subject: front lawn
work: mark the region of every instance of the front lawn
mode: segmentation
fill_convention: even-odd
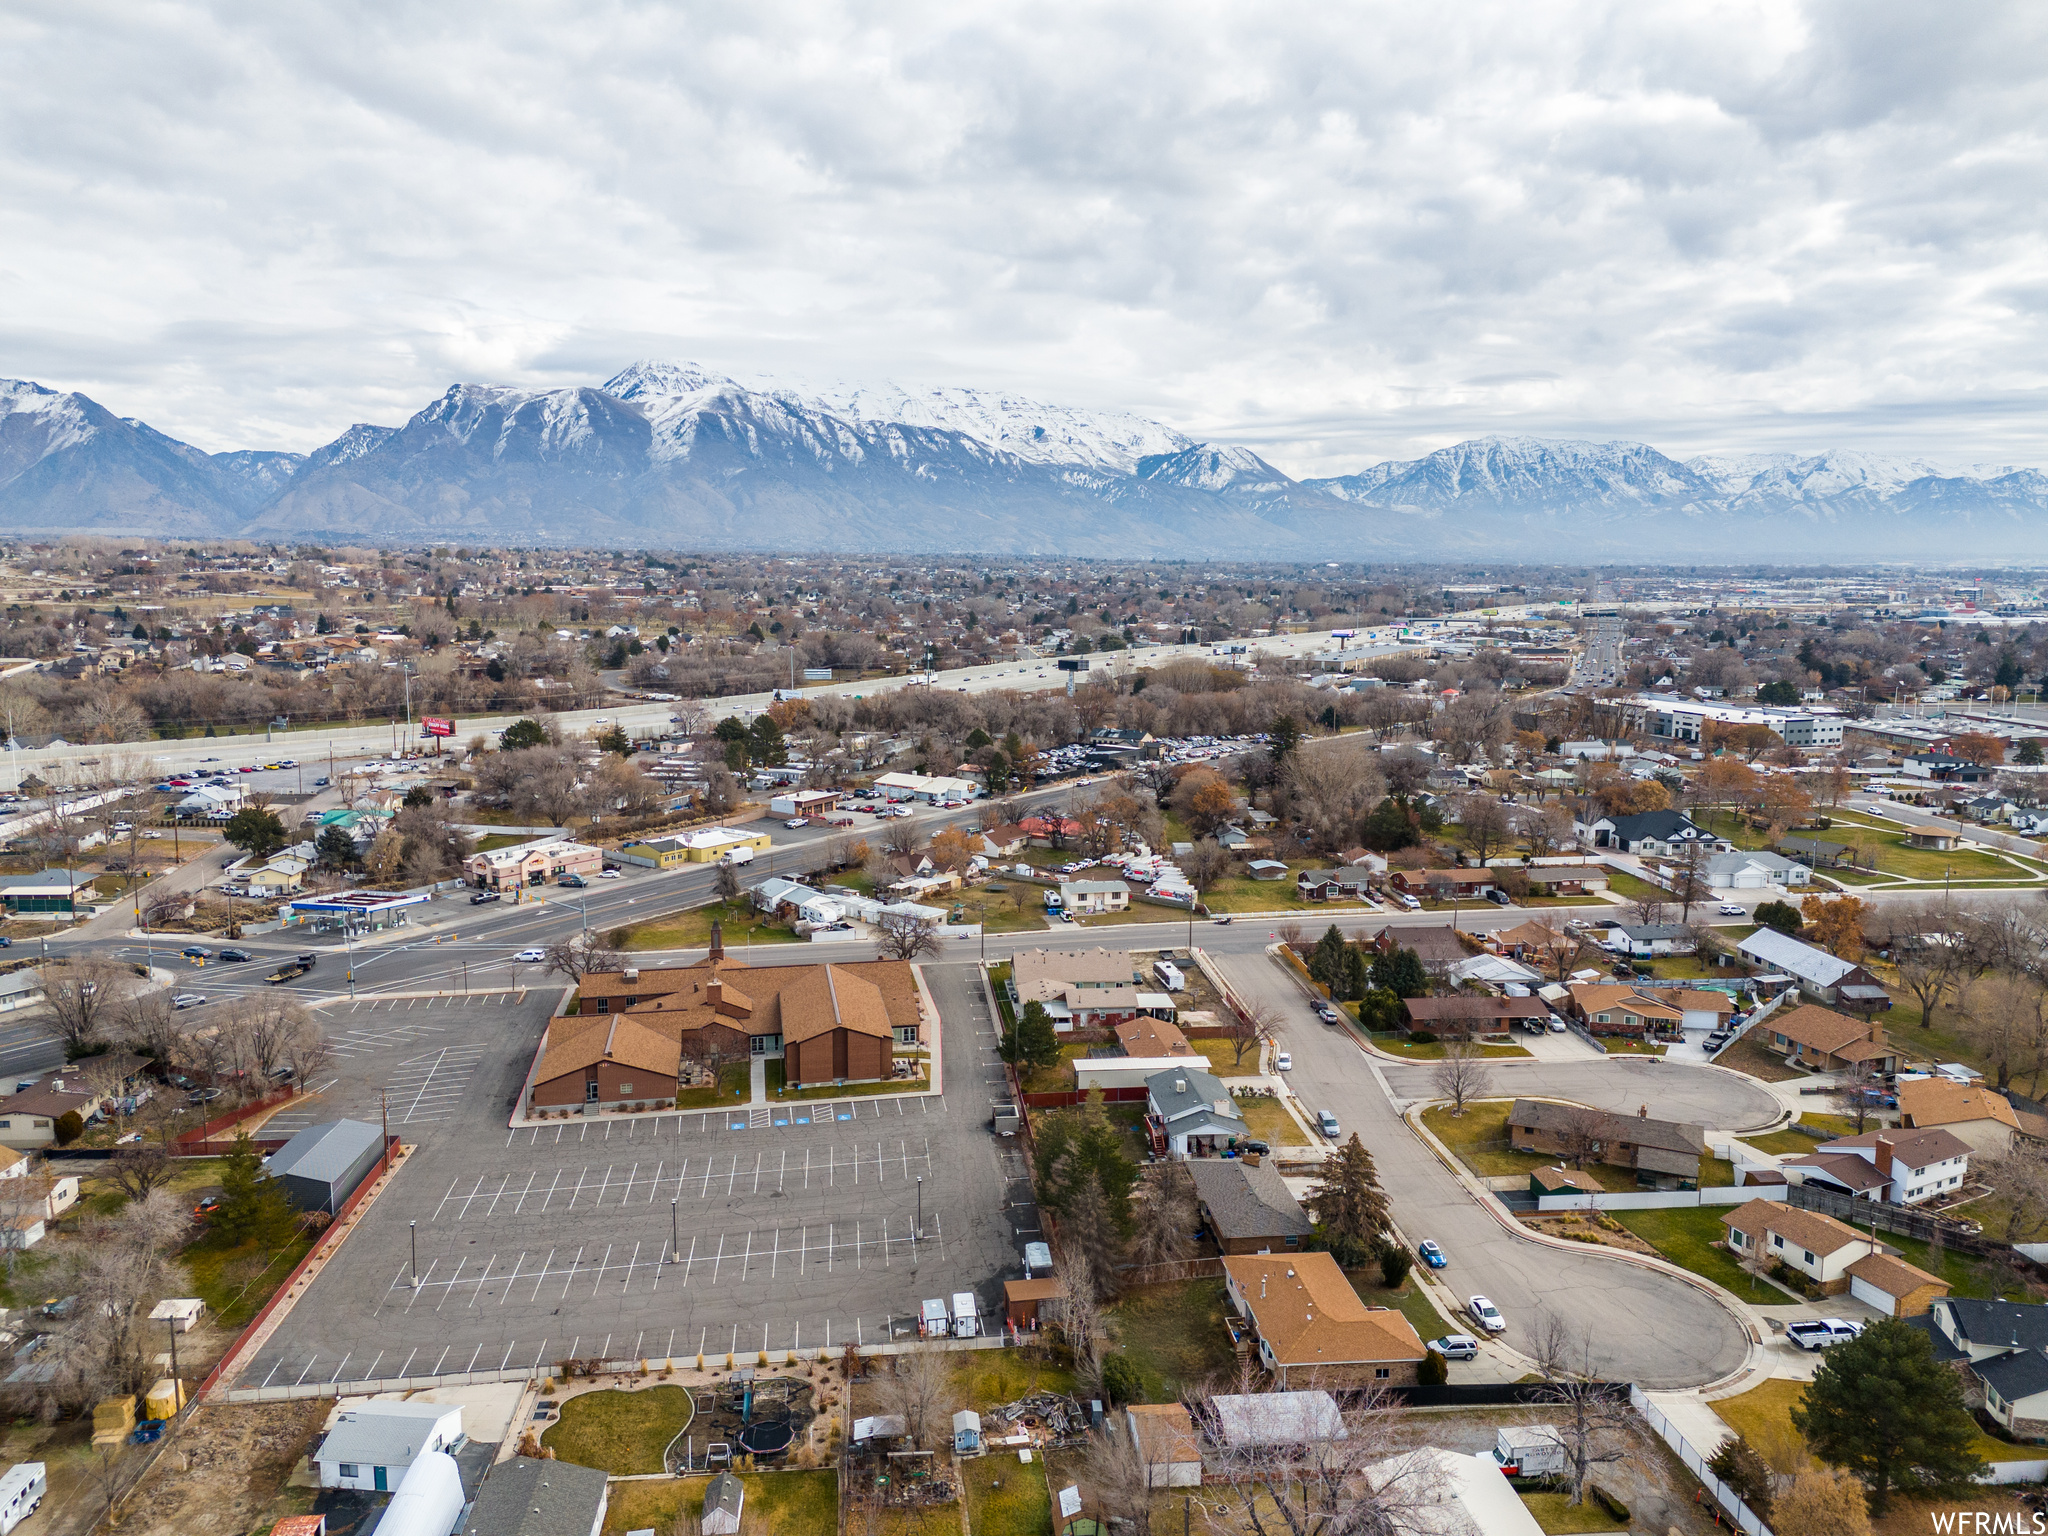
[[[1673,901],[1673,894],[1667,889],[1615,868],[1609,872],[1609,891],[1633,901],[1645,901],[1668,904]]]
[[[786,1069],[782,1059],[770,1059],[765,1065],[767,1089],[771,1102],[779,1103],[891,1094],[924,1092],[928,1086],[928,1064],[920,1061],[918,1077],[837,1085],[825,1084],[793,1089],[786,1087]]]
[[[1222,1037],[1189,1041],[1195,1051],[1204,1058],[1208,1070],[1219,1077],[1256,1075],[1258,1071],[1259,1053],[1256,1041],[1245,1048],[1242,1060],[1237,1060],[1237,1042]]]
[[[1225,1321],[1229,1308],[1221,1278],[1135,1288],[1109,1309],[1119,1352],[1138,1368],[1149,1402],[1173,1402],[1184,1389],[1211,1379],[1224,1380],[1235,1367],[1235,1355]]]
[[[1792,1472],[1808,1464],[1805,1443],[1791,1422],[1791,1410],[1803,1401],[1807,1382],[1782,1378],[1770,1380],[1745,1393],[1711,1403],[1714,1413],[1744,1437],[1774,1470]],[[2015,1461],[2031,1458],[2033,1450],[1999,1441],[1977,1430],[1969,1449],[1986,1461]]]
[[[711,1108],[746,1100],[750,1088],[751,1064],[743,1061],[720,1066],[717,1084],[683,1089],[678,1092],[675,1106],[680,1109]]]
[[[632,1390],[603,1390],[580,1394],[563,1402],[559,1421],[544,1431],[541,1442],[561,1459],[618,1476],[664,1472],[663,1454],[670,1441],[690,1423],[694,1410],[689,1392],[674,1385]]]
[[[1411,1271],[1399,1291],[1389,1291],[1380,1284],[1381,1274],[1376,1265],[1367,1269],[1346,1274],[1353,1289],[1368,1306],[1382,1306],[1401,1312],[1424,1342],[1459,1330],[1445,1320],[1420,1282],[1416,1271]]]
[[[1423,1112],[1423,1123],[1476,1175],[1483,1177],[1526,1175],[1539,1169],[1558,1166],[1561,1159],[1552,1155],[1514,1151],[1509,1148],[1507,1119],[1511,1100],[1490,1100],[1468,1105],[1464,1116],[1454,1116],[1450,1106],[1437,1106]],[[1633,1192],[1640,1188],[1631,1172],[1603,1164],[1592,1164],[1580,1171],[1613,1192]]]
[[[1745,1144],[1763,1152],[1782,1155],[1800,1154],[1814,1151],[1826,1141],[1856,1135],[1853,1124],[1847,1117],[1804,1113],[1797,1123],[1826,1132],[1821,1138],[1803,1134],[1790,1126],[1770,1133],[1749,1135],[1738,1138]],[[1876,1118],[1872,1117],[1868,1129],[1880,1128]]]
[[[1590,1494],[1581,1505],[1574,1507],[1569,1504],[1569,1494],[1564,1492],[1522,1492],[1519,1498],[1547,1536],[1579,1536],[1583,1533],[1626,1532],[1627,1527],[1616,1522]]]
[[[769,925],[743,900],[712,904],[660,917],[625,928],[622,941],[614,930],[614,947],[628,951],[708,948],[712,922],[722,924],[722,938],[728,952],[743,955],[750,944],[783,944],[804,942],[787,926]]]
[[[1735,1207],[1678,1207],[1607,1213],[1640,1238],[1652,1245],[1662,1257],[1743,1297],[1768,1305],[1782,1304],[1786,1294],[1767,1280],[1756,1280],[1724,1249],[1713,1246],[1725,1237],[1720,1214]]]
[[[1244,1115],[1250,1136],[1263,1140],[1275,1146],[1289,1145],[1298,1146],[1310,1144],[1310,1138],[1277,1098],[1258,1096],[1237,1097],[1234,1102]]]
[[[1052,1529],[1051,1500],[1042,1456],[1024,1464],[1011,1454],[992,1454],[964,1462],[959,1468],[969,1515],[968,1529],[976,1536],[1043,1536]],[[830,1524],[814,1528],[820,1532],[833,1528]]]
[[[1443,1042],[1416,1043],[1397,1033],[1369,1033],[1368,1038],[1374,1047],[1390,1055],[1413,1061],[1432,1061],[1444,1059],[1447,1049]],[[1528,1058],[1531,1053],[1519,1045],[1482,1045],[1476,1048],[1482,1058]],[[1355,1009],[1355,1004],[1342,1005],[1348,1012]]]

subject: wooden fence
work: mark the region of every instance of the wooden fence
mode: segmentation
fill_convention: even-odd
[[[222,1139],[215,1134],[262,1114],[297,1097],[299,1092],[295,1084],[287,1084],[245,1105],[239,1106],[175,1137],[170,1149],[172,1156],[205,1156],[216,1155],[231,1146],[236,1138],[232,1134]],[[260,1140],[257,1145],[267,1150],[275,1150]],[[274,1146],[283,1146],[283,1140],[276,1140]]]

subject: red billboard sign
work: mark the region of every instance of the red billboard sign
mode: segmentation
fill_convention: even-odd
[[[440,738],[453,737],[455,730],[454,723],[447,718],[427,717],[422,719],[422,735],[431,738]]]

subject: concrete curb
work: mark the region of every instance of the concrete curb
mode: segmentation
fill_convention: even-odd
[[[1422,1110],[1448,1101],[1421,1100],[1401,1112],[1402,1119],[1493,1219],[1519,1239],[1560,1251],[1591,1252],[1669,1275],[1706,1294],[1728,1311],[1741,1328],[1748,1343],[1744,1364],[1736,1370],[1692,1388],[1669,1389],[1704,1393],[1746,1375],[1754,1369],[1762,1341],[1760,1332],[1744,1313],[1740,1300],[1712,1281],[1665,1260],[1617,1249],[1602,1250],[1549,1236],[1526,1227],[1471,1175],[1441,1141],[1421,1121]]]

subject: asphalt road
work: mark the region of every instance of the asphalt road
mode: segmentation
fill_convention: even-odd
[[[1391,1067],[1369,1058],[1347,1031],[1318,1024],[1291,977],[1270,960],[1238,954],[1220,958],[1220,966],[1243,995],[1273,1003],[1287,1020],[1280,1044],[1293,1055],[1292,1084],[1310,1110],[1331,1109],[1348,1137],[1354,1130],[1373,1154],[1399,1226],[1411,1245],[1429,1237],[1443,1246],[1451,1262],[1434,1276],[1462,1301],[1475,1293],[1490,1297],[1509,1322],[1504,1341],[1525,1351],[1545,1315],[1560,1317],[1588,1346],[1595,1369],[1607,1377],[1663,1388],[1694,1386],[1720,1378],[1741,1365],[1748,1345],[1740,1325],[1719,1302],[1683,1281],[1615,1258],[1540,1244],[1483,1208],[1402,1119],[1399,1106],[1433,1096],[1428,1068]],[[1493,1094],[1534,1093],[1631,1111],[1647,1097],[1654,1113],[1694,1116],[1716,1126],[1743,1126],[1770,1120],[1777,1110],[1765,1092],[1730,1073],[1665,1064],[1645,1068],[1607,1061],[1592,1063],[1493,1064]],[[1476,1332],[1469,1317],[1458,1316],[1452,1325]]]

